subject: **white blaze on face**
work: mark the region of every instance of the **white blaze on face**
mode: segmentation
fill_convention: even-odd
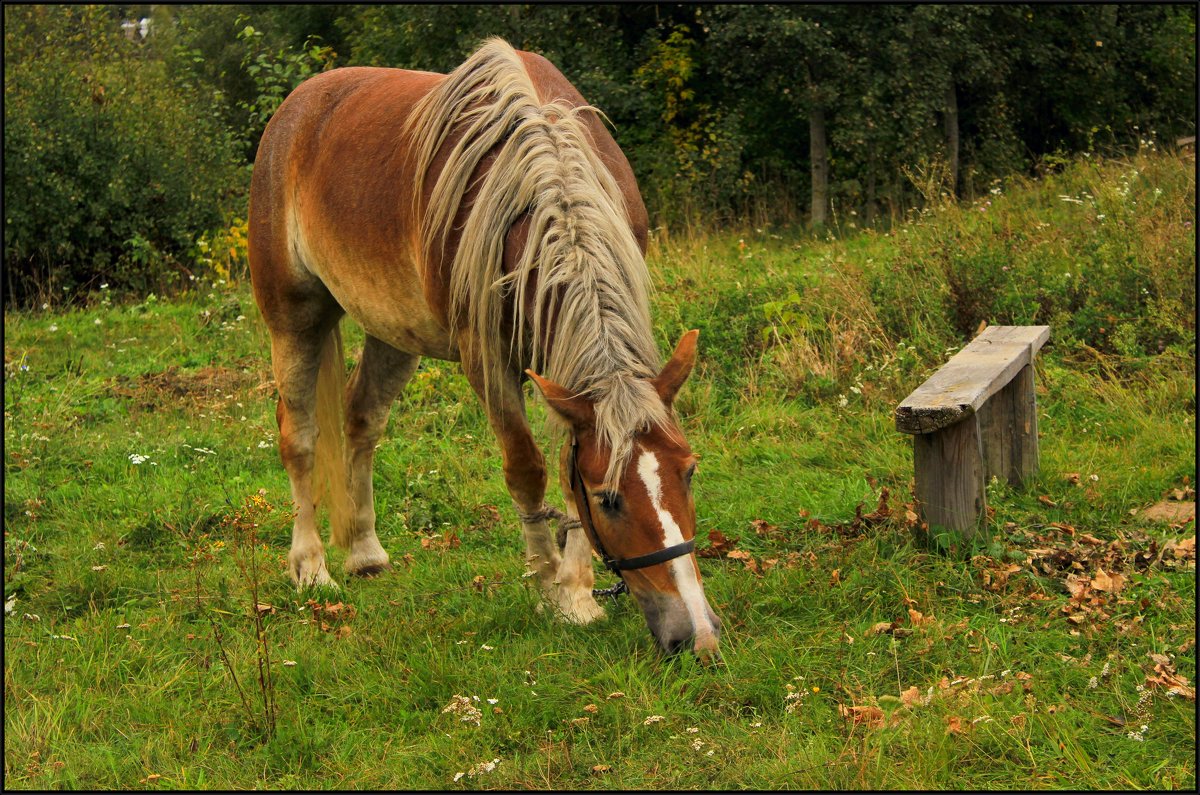
[[[708,617],[707,606],[700,583],[690,556],[681,556],[668,562],[673,580],[688,610],[694,631],[698,634],[703,631],[712,632],[713,628]],[[662,528],[664,548],[683,543],[684,539],[678,522],[662,505],[662,484],[659,475],[659,461],[652,452],[643,451],[638,460],[637,471],[647,491]]]

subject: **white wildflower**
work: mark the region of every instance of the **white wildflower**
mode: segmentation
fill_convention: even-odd
[[[651,715],[643,721],[644,725],[649,725],[663,721],[665,717],[661,715]]]
[[[482,714],[479,709],[474,706],[471,698],[457,694],[455,694],[452,698],[450,703],[442,710],[442,714],[449,713],[458,715],[461,721],[473,724],[477,726],[481,725]]]

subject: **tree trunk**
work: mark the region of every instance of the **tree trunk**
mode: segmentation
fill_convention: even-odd
[[[946,90],[945,107],[945,129],[950,181],[950,190],[952,197],[957,197],[958,193],[959,159],[959,125],[956,89],[952,80]]]
[[[873,226],[877,215],[876,200],[876,172],[875,155],[872,149],[869,157],[867,169],[867,184],[864,211],[864,226],[869,227]]]
[[[809,111],[810,133],[810,154],[812,181],[811,226],[815,229],[823,227],[827,221],[829,165],[824,112],[821,106],[814,103]]]

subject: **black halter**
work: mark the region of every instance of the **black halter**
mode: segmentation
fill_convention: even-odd
[[[651,553],[624,559],[616,559],[608,554],[596,532],[591,513],[589,500],[577,464],[577,455],[578,445],[577,438],[572,436],[569,461],[569,477],[581,524],[592,545],[601,558],[606,568],[621,579],[616,585],[606,589],[594,589],[593,596],[609,595],[615,598],[622,593],[627,593],[628,589],[622,571],[644,568],[671,560],[690,553],[694,550],[695,538]]]

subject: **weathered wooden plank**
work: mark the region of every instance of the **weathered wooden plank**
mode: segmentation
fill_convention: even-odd
[[[983,448],[978,418],[974,416],[934,433],[914,435],[915,493],[920,514],[927,525],[930,539],[936,546],[953,549],[971,545],[985,528],[986,506]]]
[[[1008,481],[1015,486],[1022,485],[1037,474],[1039,463],[1039,450],[1035,374],[1032,364],[1025,367],[1005,389],[1011,392],[1011,407],[1012,413],[1011,430],[1006,444],[1010,449],[1009,458]]]
[[[1036,353],[1049,338],[1049,326],[994,326],[988,328],[960,351],[903,401],[895,411],[896,428],[902,432],[917,434],[934,432],[975,414],[986,401],[1003,388],[1026,366],[1031,364]]]

